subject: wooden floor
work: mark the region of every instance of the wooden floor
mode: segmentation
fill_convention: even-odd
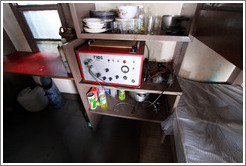
[[[4,80],[3,129],[3,162],[6,163],[140,163],[173,163],[173,159],[170,142],[167,136],[164,144],[160,145],[161,136],[160,124],[120,118],[105,116],[104,115],[96,132],[92,131],[87,125],[82,113],[83,107],[79,97],[68,95],[64,106],[57,110],[50,107],[40,112],[33,113],[23,110],[16,100],[16,96],[20,90],[28,86],[35,87],[30,85],[31,79],[21,82],[23,76],[17,77],[15,75],[16,84],[11,84],[7,81],[13,74],[5,74]],[[29,84],[24,84],[25,81]]]
[[[160,124],[156,123],[146,122],[142,122],[141,126],[140,143],[140,151],[139,162],[142,163],[171,163],[176,162],[173,156],[171,147],[170,138],[172,137],[167,136],[163,144],[161,144],[161,131]]]

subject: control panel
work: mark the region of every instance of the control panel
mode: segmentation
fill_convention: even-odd
[[[77,51],[77,57],[79,61],[81,69],[82,77],[84,82],[98,83],[99,82],[103,84],[107,83],[113,85],[125,86],[136,87],[141,84],[141,80],[143,61],[144,54],[143,54],[143,50],[139,52],[135,52],[131,53],[131,49],[123,49],[117,50],[117,48],[111,49],[107,48],[101,49],[104,51],[99,53],[97,49],[92,52],[88,51]],[[144,49],[144,45],[142,45],[141,48]],[[136,54],[141,52],[142,54]]]

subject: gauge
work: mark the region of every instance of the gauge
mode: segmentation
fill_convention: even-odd
[[[123,73],[128,73],[129,71],[129,67],[127,66],[123,66],[122,65],[121,70]]]

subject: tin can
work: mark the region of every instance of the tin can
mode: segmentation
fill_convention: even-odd
[[[98,88],[96,87],[92,87],[90,91],[91,92],[93,92],[94,93],[95,101],[99,101],[98,92]]]
[[[96,104],[95,97],[93,92],[89,92],[87,95],[90,106],[91,111],[92,110],[95,110],[97,106]]]
[[[119,99],[121,100],[125,100],[125,90],[119,90]]]

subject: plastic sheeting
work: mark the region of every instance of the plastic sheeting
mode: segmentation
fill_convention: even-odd
[[[243,88],[239,86],[235,86],[223,84],[214,84],[200,83],[178,78],[180,85],[183,90],[183,94],[175,112],[166,120],[162,123],[162,127],[165,133],[172,131],[174,133],[178,162],[199,163],[213,163],[236,162],[243,162]]]

